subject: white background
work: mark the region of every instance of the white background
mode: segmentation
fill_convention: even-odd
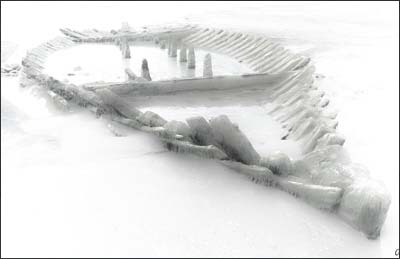
[[[319,73],[325,76],[320,86],[331,99],[330,107],[339,110],[339,131],[346,136],[346,146],[354,160],[368,167],[373,177],[383,180],[394,198],[380,240],[369,241],[333,215],[318,211],[282,192],[256,185],[211,161],[165,152],[156,139],[136,131],[124,138],[114,138],[102,122],[85,113],[66,116],[47,111],[43,103],[26,91],[17,91],[17,80],[2,77],[1,212],[2,257],[69,256],[113,257],[168,256],[257,256],[268,257],[291,256],[322,256],[393,257],[399,242],[399,148],[398,107],[399,67],[398,2],[323,3],[247,2],[180,2],[120,3],[116,2],[80,3],[57,2],[51,3],[1,2],[1,40],[17,43],[19,52],[11,58],[16,60],[29,48],[60,34],[58,28],[67,27],[77,29],[91,28],[104,29],[118,29],[124,20],[133,26],[184,21],[263,34],[275,38],[293,50],[311,56]],[[3,127],[3,117],[9,116],[4,100],[11,106],[23,111],[29,117],[11,125],[24,131],[20,135],[15,129]]]

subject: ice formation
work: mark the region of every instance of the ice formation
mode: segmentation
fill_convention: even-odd
[[[224,150],[231,159],[241,162],[245,164],[258,164],[260,159],[259,155],[245,135],[243,134],[237,126],[232,123],[226,115],[222,115],[211,119],[210,124],[213,134],[215,142]]]
[[[160,127],[164,126],[167,122],[167,121],[157,114],[153,112],[149,111],[146,111],[146,112],[137,117],[137,121],[147,126],[154,127]],[[134,117],[133,119],[135,119]]]
[[[143,59],[141,69],[141,77],[142,77],[149,81],[152,81],[149,70],[148,63],[146,59]]]
[[[268,157],[262,157],[260,161],[260,165],[268,168],[275,174],[285,176],[291,175],[293,171],[293,166],[292,162],[289,157],[285,154],[280,152],[277,152]]]
[[[172,57],[177,57],[177,45],[176,41],[172,40],[172,42],[170,44],[169,56]]]
[[[61,105],[78,104],[115,123],[119,123],[135,129],[150,133],[160,138],[168,150],[196,155],[201,157],[218,160],[222,164],[250,178],[258,183],[276,187],[304,200],[315,207],[336,213],[353,227],[361,231],[369,238],[374,239],[378,238],[390,204],[390,195],[382,184],[370,178],[368,172],[360,166],[353,164],[344,148],[345,137],[335,131],[337,126],[336,115],[326,110],[329,102],[314,83],[314,67],[310,58],[291,52],[270,38],[210,28],[200,28],[190,25],[179,27],[159,27],[149,28],[143,31],[133,31],[125,25],[121,31],[102,31],[96,30],[76,31],[69,29],[60,29],[66,37],[58,37],[42,44],[28,52],[22,62],[21,85],[26,86],[32,83],[42,85],[54,101]],[[151,81],[147,63],[143,61],[141,79],[129,70],[125,70],[129,80],[123,83],[106,83],[94,86],[66,84],[43,73],[44,60],[51,54],[60,49],[75,46],[83,42],[98,43],[110,43],[119,46],[124,58],[130,58],[129,42],[154,41],[163,47],[167,43],[169,57],[177,57],[177,47],[180,46],[180,61],[185,62],[186,48],[188,49],[187,68],[196,69],[194,47],[216,53],[224,54],[246,64],[257,73],[250,75],[212,77],[211,56],[206,55],[204,67],[204,77],[200,78]],[[135,107],[135,103],[127,102],[124,97],[141,96],[168,95],[180,92],[219,91],[238,89],[249,91],[260,88],[268,93],[268,114],[281,124],[288,133],[281,139],[293,139],[303,148],[303,156],[295,161],[283,153],[276,153],[266,157],[261,157],[250,142],[248,137],[225,115],[216,116],[209,121],[199,116],[185,119],[187,123],[179,121],[168,121],[152,111],[142,112]]]
[[[179,56],[179,61],[182,62],[187,62],[187,51],[186,46],[182,45],[180,49]]]
[[[136,74],[129,68],[125,68],[125,73],[127,76],[129,81],[130,80],[136,80],[137,78]]]
[[[192,47],[190,47],[188,51],[188,62],[187,67],[190,69],[194,69],[196,65],[195,56],[194,48]]]
[[[206,145],[215,145],[216,143],[213,133],[213,131],[211,127],[206,119],[200,116],[196,117],[192,117],[186,120],[191,130],[191,135],[192,139],[195,144],[203,146]]]
[[[208,52],[204,58],[203,73],[203,77],[211,77],[213,76],[212,67],[212,63],[211,56]]]

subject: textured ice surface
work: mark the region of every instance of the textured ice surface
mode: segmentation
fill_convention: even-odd
[[[152,111],[146,111],[138,117],[137,116],[137,120],[145,125],[152,127],[159,127],[164,125],[168,122],[167,121],[156,113]]]
[[[140,115],[143,113],[139,110],[135,108],[130,104],[125,102],[121,97],[111,91],[107,89],[100,89],[95,92],[100,96],[100,97],[105,104],[111,106],[119,112],[119,113],[128,118],[135,119]]]
[[[340,216],[357,228],[361,230],[369,238],[374,239],[380,236],[381,229],[387,215],[391,201],[391,197],[386,188],[379,182],[368,180],[370,179],[357,178],[355,182],[347,188],[344,193],[338,210]]]
[[[270,169],[273,173],[278,175],[287,176],[293,173],[294,168],[291,160],[287,155],[281,152],[276,152],[267,157],[262,157],[260,161],[260,165],[264,166]]]
[[[200,116],[193,116],[195,117],[190,117],[186,119],[187,122],[191,130],[191,136],[194,143],[200,145],[214,145],[216,144],[212,129],[208,122],[204,117]]]
[[[211,119],[210,124],[214,137],[216,141],[227,154],[230,157],[234,160],[247,164],[253,165],[259,163],[260,157],[246,136],[240,129],[238,126],[233,124],[226,115],[221,115]]]
[[[280,124],[275,121],[267,114],[267,110],[262,106],[249,106],[222,106],[221,107],[211,106],[182,107],[176,106],[171,107],[167,106],[158,107],[154,106],[141,108],[142,111],[149,110],[153,111],[159,114],[167,120],[181,120],[181,121],[194,116],[202,116],[208,120],[219,115],[226,114],[232,122],[236,123],[247,137],[258,153],[262,156],[267,156],[277,151],[280,151],[287,154],[293,158],[299,158],[301,155],[301,148],[294,140],[281,140],[281,136],[287,133],[281,128]],[[204,128],[206,126],[198,126]],[[204,129],[206,133],[208,131]]]
[[[172,120],[163,125],[164,128],[168,131],[172,133],[181,135],[187,138],[189,138],[191,135],[191,130],[188,125],[184,122],[180,121]]]

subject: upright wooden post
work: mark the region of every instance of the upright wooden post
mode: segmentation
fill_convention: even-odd
[[[186,46],[182,45],[180,49],[179,60],[181,62],[187,62],[187,51]]]
[[[203,70],[203,77],[212,77],[213,75],[212,66],[212,62],[210,53],[209,53],[204,56]]]
[[[195,53],[193,47],[191,47],[189,48],[188,57],[188,66],[186,66],[190,69],[194,69],[196,65],[194,64],[196,64],[195,57]]]
[[[148,63],[146,59],[143,59],[142,63],[141,72],[141,76],[149,81],[152,81],[152,78],[151,78],[148,66]]]

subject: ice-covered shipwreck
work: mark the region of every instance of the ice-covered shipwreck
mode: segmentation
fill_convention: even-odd
[[[314,83],[315,77],[312,61],[308,58],[292,52],[267,37],[218,29],[185,25],[179,26],[149,27],[134,31],[130,29],[106,31],[95,30],[77,31],[69,29],[60,29],[64,35],[48,41],[29,51],[22,62],[21,84],[28,85],[32,83],[41,85],[56,104],[65,109],[72,105],[79,105],[89,109],[99,116],[157,136],[169,151],[188,153],[205,158],[213,159],[261,184],[276,187],[304,200],[317,208],[331,211],[362,232],[370,239],[378,238],[390,204],[390,195],[381,183],[370,178],[367,172],[352,163],[343,146],[345,138],[336,132],[337,122],[335,113],[328,112],[326,108],[329,102]],[[132,43],[143,41],[165,49],[170,57],[178,57],[180,62],[186,62],[189,68],[195,68],[195,49],[202,49],[210,52],[228,55],[252,68],[256,73],[237,76],[213,76],[211,58],[206,57],[203,77],[157,81],[152,81],[147,66],[147,61],[143,63],[141,76],[136,76],[132,71],[126,70],[129,80],[122,83],[112,83],[75,85],[65,83],[44,73],[43,68],[46,57],[58,50],[88,43],[112,44],[120,48],[123,58],[130,58]],[[253,91],[262,91],[268,93],[269,114],[287,130],[287,134],[282,138],[297,140],[303,151],[303,157],[295,161],[283,153],[277,153],[267,157],[260,156],[240,128],[224,115],[217,116],[210,120],[200,117],[189,118],[185,121],[167,121],[152,111],[141,112],[135,105],[135,100],[148,96],[169,95],[199,91],[230,91],[234,89]]]

